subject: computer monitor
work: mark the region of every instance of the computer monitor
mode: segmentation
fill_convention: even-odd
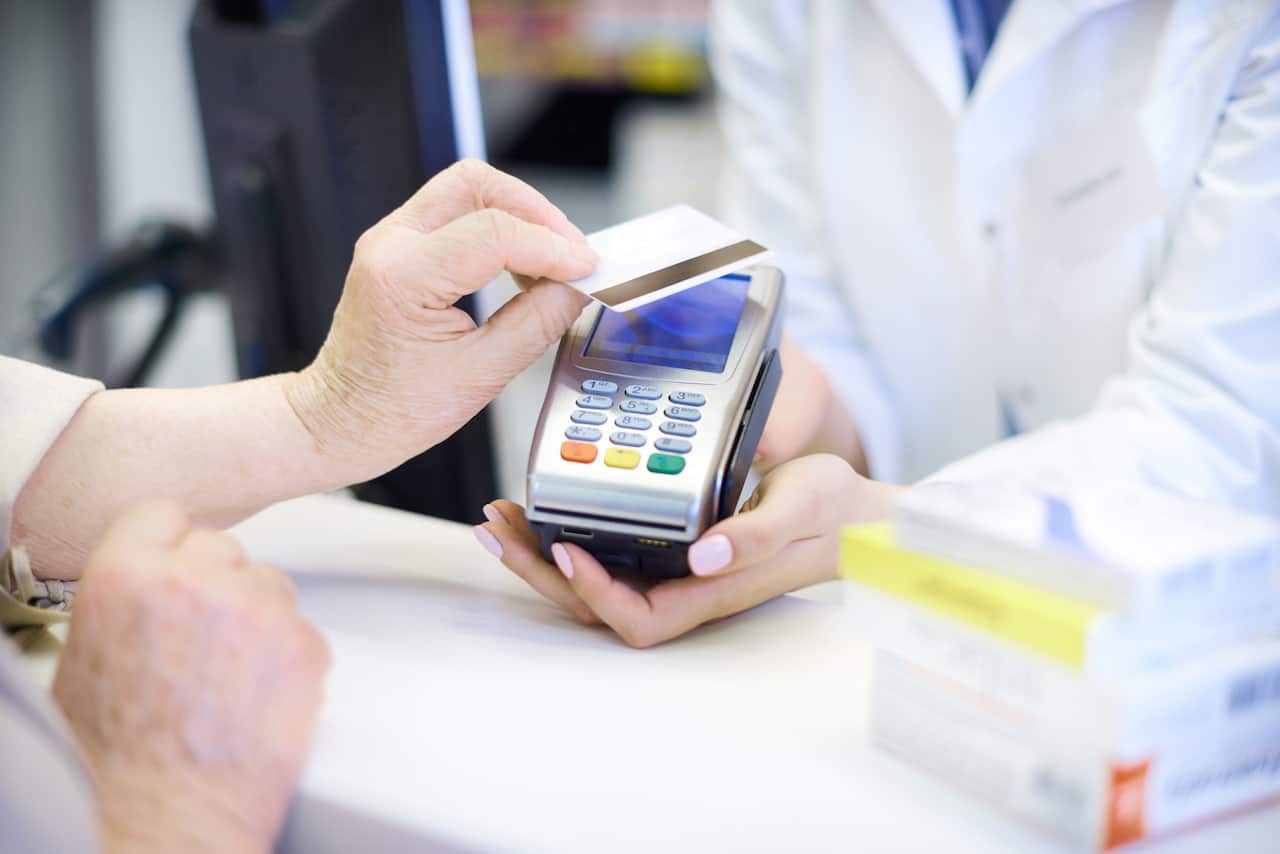
[[[467,0],[200,0],[194,11],[189,34],[219,237],[227,262],[226,290],[231,306],[240,374],[249,377],[302,368],[315,356],[331,323],[357,236],[414,192],[429,176],[464,156],[485,156]],[[478,521],[479,509],[497,493],[488,415],[483,412],[450,439],[381,478],[357,488],[362,498],[460,521]],[[470,298],[459,305],[472,312]]]

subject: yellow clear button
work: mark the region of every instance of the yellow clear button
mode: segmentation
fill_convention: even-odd
[[[615,447],[607,449],[604,459],[605,464],[611,467],[629,469],[637,468],[641,458],[641,454],[635,450]]]

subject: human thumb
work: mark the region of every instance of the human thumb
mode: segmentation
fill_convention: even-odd
[[[767,475],[742,511],[713,526],[688,549],[688,562],[693,574],[703,576],[732,572],[768,559],[807,531],[806,512],[808,505],[801,490],[799,495],[786,478],[775,481]]]
[[[482,352],[476,355],[491,365],[505,383],[525,369],[562,337],[581,313],[589,299],[565,284],[548,280],[538,280],[523,290],[498,309],[479,329],[478,345]]]

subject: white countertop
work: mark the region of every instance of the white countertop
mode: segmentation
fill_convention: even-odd
[[[1072,850],[869,744],[865,711],[871,654],[824,590],[789,596],[652,650],[632,651],[605,630],[581,627],[536,596],[476,544],[468,527],[365,504],[340,496],[316,496],[280,504],[235,529],[252,554],[289,570],[299,582],[302,609],[329,637],[335,660],[312,754],[278,850],[283,852],[376,854],[414,850],[534,852],[827,851],[1066,852]],[[1125,849],[1146,854],[1275,852],[1280,833],[1280,807],[1269,807],[1166,840]],[[51,677],[58,642],[49,641],[27,655],[33,674]]]
[[[254,556],[278,563],[299,578],[303,610],[329,635],[336,659],[316,743],[281,849],[300,852],[404,850],[407,845],[469,851],[985,851],[1060,852],[1061,845],[868,744],[865,705],[871,655],[835,605],[792,595],[652,650],[632,651],[603,629],[582,628],[526,588],[477,545],[467,527],[326,496],[280,504],[236,529]],[[1280,808],[1270,808],[1138,849],[1144,852],[1259,851],[1280,836]]]

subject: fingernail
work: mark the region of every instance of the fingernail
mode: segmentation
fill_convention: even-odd
[[[495,557],[501,559],[503,552],[502,544],[486,529],[478,525],[473,527],[473,533],[480,544]]]
[[[482,513],[488,521],[496,523],[504,523],[508,522],[494,504],[485,504],[482,509]]]
[[[556,543],[551,546],[551,552],[556,565],[567,579],[572,579],[573,575],[573,565],[570,557],[563,545]]]
[[[697,575],[708,575],[716,573],[728,565],[732,559],[732,545],[728,538],[720,533],[700,540],[691,545],[688,550],[688,560],[691,571]]]
[[[585,264],[590,264],[593,268],[599,261],[599,256],[589,245],[583,243],[579,244],[574,244],[574,252],[576,257]]]

